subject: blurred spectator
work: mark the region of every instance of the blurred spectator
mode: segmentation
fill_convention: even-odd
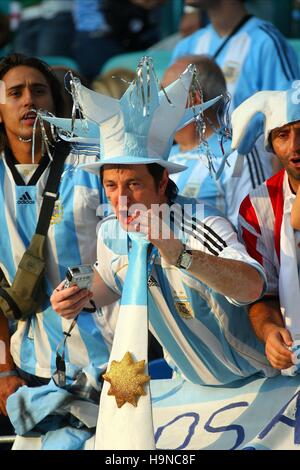
[[[87,0],[83,3],[82,0],[74,0],[74,13],[75,31],[74,54],[75,59],[78,64],[81,73],[90,81],[99,74],[103,64],[112,56],[123,52],[123,48],[113,33],[111,28],[108,24],[102,9],[103,5],[103,0]]]
[[[9,16],[1,12],[0,13],[0,48],[2,48],[5,46],[6,46],[10,39],[10,33],[9,20]]]
[[[199,28],[203,26],[201,22],[201,18],[200,11],[198,9],[191,11],[187,12],[186,11],[182,17],[179,28],[180,35],[183,37],[187,36],[198,30]]]
[[[199,9],[196,3],[196,6],[193,1],[186,1],[183,10],[183,15],[180,22],[179,31],[181,36],[184,37],[190,35],[196,31],[200,28],[206,26],[208,22],[208,20],[206,12]]]
[[[74,27],[72,15],[73,0],[21,0],[21,20],[16,34],[14,50],[16,52],[31,56],[65,56],[72,57],[72,46],[74,34]]]
[[[149,10],[159,5],[161,5],[166,2],[164,1],[166,0],[130,0],[131,3],[141,7]]]
[[[178,43],[173,54],[173,62],[179,57],[189,54],[208,54],[213,57],[222,69],[226,79],[228,90],[232,96],[232,110],[255,92],[262,90],[282,90],[290,87],[293,80],[299,79],[300,74],[296,55],[286,40],[276,28],[270,23],[249,15],[242,0],[193,0],[193,4],[206,11],[211,22],[208,26],[197,31]]]
[[[204,111],[203,116],[204,125],[202,139],[200,140],[201,130],[193,121],[175,134],[176,145],[171,148],[169,161],[187,166],[189,170],[170,176],[176,184],[181,194],[188,197],[196,197],[223,212],[232,223],[236,226],[240,203],[251,190],[260,184],[268,177],[272,175],[271,155],[262,154],[260,147],[256,146],[254,151],[242,157],[236,152],[231,152],[231,139],[226,134],[223,121],[226,110],[226,100],[221,100],[211,107]],[[181,57],[165,71],[162,82],[165,87],[174,81],[185,69],[192,62],[196,67],[196,76],[198,83],[201,87],[201,92],[196,86],[191,98],[192,103],[196,105],[221,95],[225,97],[227,92],[225,79],[221,69],[212,58],[204,55],[193,55]],[[227,162],[218,180],[214,174],[222,165],[224,154],[229,155]],[[204,138],[209,148],[204,144],[200,145]]]
[[[105,73],[98,76],[92,83],[92,89],[97,92],[106,95],[110,96],[117,99],[120,99],[127,89],[130,83],[135,77],[135,73],[131,70],[122,68],[112,69]]]
[[[121,54],[128,51],[141,50],[146,49],[159,40],[160,36],[159,23],[159,5],[167,0],[157,0],[149,2],[139,1],[139,5],[134,4],[133,0],[85,0],[85,2],[78,0],[74,0],[74,17],[76,33],[74,48],[74,55],[79,67],[81,73],[91,81],[99,74],[104,63],[114,55]]]

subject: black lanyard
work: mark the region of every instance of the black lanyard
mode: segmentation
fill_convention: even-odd
[[[239,31],[250,18],[252,18],[252,15],[249,14],[242,18],[242,19],[236,26],[232,31],[226,38],[219,47],[213,55],[212,54],[213,59],[216,59],[232,37]]]

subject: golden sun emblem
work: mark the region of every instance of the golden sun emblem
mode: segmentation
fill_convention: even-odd
[[[109,382],[111,385],[107,395],[114,395],[118,408],[122,407],[127,402],[136,407],[139,396],[147,395],[142,386],[144,384],[150,380],[150,376],[144,374],[145,360],[134,362],[134,361],[130,352],[126,352],[121,361],[111,361],[110,369],[107,373],[103,374],[103,379]]]

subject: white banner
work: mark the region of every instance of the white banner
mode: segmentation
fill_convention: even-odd
[[[278,376],[270,379],[258,379],[241,387],[235,388],[199,386],[188,383],[171,380],[159,380],[151,382],[156,449],[194,450],[202,449],[217,450],[240,450],[253,449],[261,450],[278,449],[300,450],[300,376],[290,377]]]
[[[172,450],[276,450],[300,450],[300,375],[293,377],[278,376],[270,379],[258,379],[243,386],[233,388],[223,387],[200,386],[176,380],[151,380],[151,388],[156,448]],[[37,450],[41,448],[40,438],[27,438],[17,437],[14,449],[26,449]],[[91,450],[95,448],[95,440],[93,436],[86,443],[85,449]],[[118,448],[117,441],[114,448]]]

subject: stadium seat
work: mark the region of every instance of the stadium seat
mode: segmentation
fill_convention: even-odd
[[[297,55],[299,64],[300,64],[300,39],[288,39],[289,44],[293,47]]]
[[[75,60],[69,57],[61,56],[41,56],[39,58],[47,63],[51,66],[63,66],[67,68],[69,68],[77,72],[79,72],[79,67]]]
[[[164,50],[150,50],[145,51],[141,51],[126,53],[114,56],[107,61],[101,69],[101,73],[105,73],[111,70],[118,68],[126,68],[135,71],[136,68],[139,61],[143,56],[148,55],[153,59],[155,70],[159,79],[161,79],[163,75],[165,70],[168,66],[171,58],[171,52]]]

